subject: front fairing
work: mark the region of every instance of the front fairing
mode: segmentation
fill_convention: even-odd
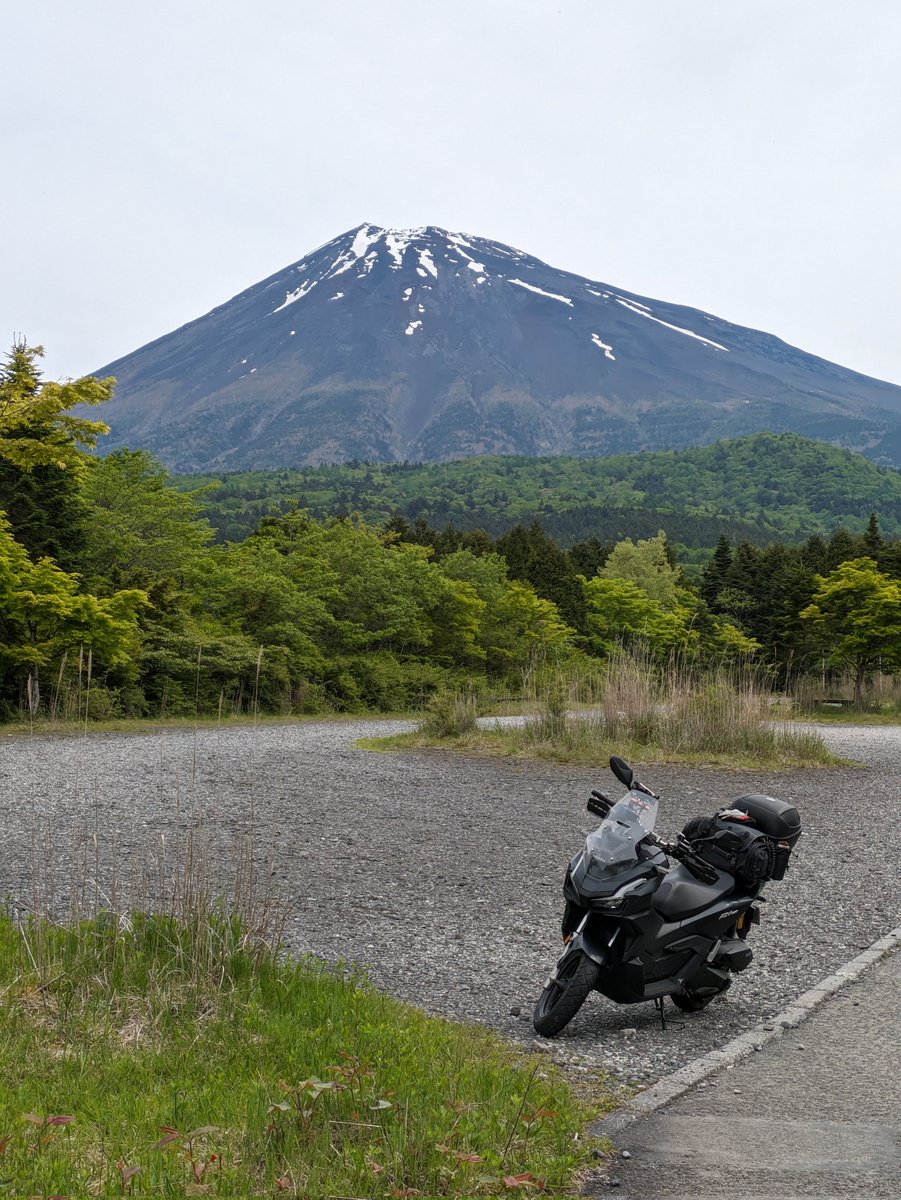
[[[577,897],[589,899],[611,895],[631,880],[655,873],[657,864],[665,864],[665,856],[646,841],[647,835],[654,830],[659,802],[655,798],[641,792],[631,791],[613,806],[602,824],[587,837],[583,849],[570,863],[565,890],[569,898],[575,901]]]

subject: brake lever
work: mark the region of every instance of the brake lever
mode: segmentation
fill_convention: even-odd
[[[709,885],[715,883],[718,878],[718,872],[697,855],[688,839],[680,832],[676,842],[667,842],[655,836],[654,840],[660,849],[666,854],[684,865],[687,869],[698,881]]]
[[[605,794],[596,790],[592,790],[586,805],[587,811],[597,816],[605,818],[609,813],[613,803],[609,797]]]

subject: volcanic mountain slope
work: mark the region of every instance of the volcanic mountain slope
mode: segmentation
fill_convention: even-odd
[[[113,430],[105,448],[144,446],[178,472],[264,468],[347,461],[435,461],[487,454],[599,456],[628,450],[678,448],[760,430],[793,431],[858,450],[886,464],[901,465],[901,389],[797,350],[773,336],[736,325],[697,310],[646,298],[560,270],[505,244],[437,229],[394,230],[363,224],[187,325],[102,368],[97,374],[117,376],[118,390],[105,415]]]

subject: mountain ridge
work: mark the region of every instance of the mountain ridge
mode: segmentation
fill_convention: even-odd
[[[120,380],[108,414],[113,430],[107,446],[142,445],[178,471],[246,469],[347,461],[438,461],[490,453],[598,456],[631,450],[676,448],[767,429],[794,431],[847,446],[890,464],[901,463],[901,388],[801,351],[776,337],[692,308],[646,297],[553,267],[504,243],[429,226],[401,231],[365,224],[340,235],[205,314],[101,369]]]

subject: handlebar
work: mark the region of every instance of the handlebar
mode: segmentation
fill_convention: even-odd
[[[648,838],[668,856],[681,863],[700,882],[707,884],[714,884],[719,877],[717,870],[699,857],[687,839],[681,833],[675,842],[668,842],[651,833]]]

